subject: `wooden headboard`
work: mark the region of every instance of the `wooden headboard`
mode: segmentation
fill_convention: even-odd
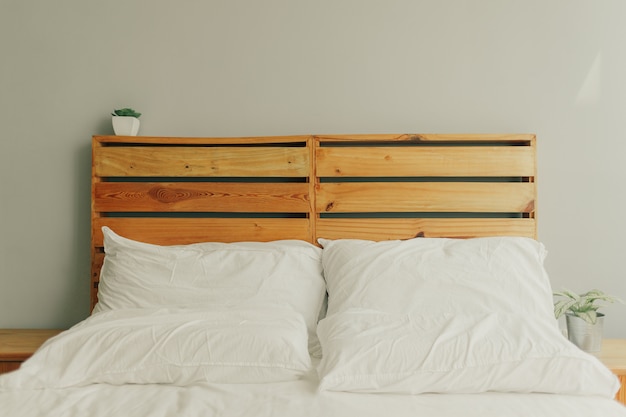
[[[92,273],[91,307],[95,306],[100,270],[104,257],[101,227],[107,225],[119,234],[140,241],[165,245],[212,241],[267,241],[281,239],[300,239],[316,243],[317,238],[404,239],[415,237],[472,237],[506,235],[536,237],[536,140],[533,134],[440,135],[430,134],[317,135],[232,138],[185,138],[94,136],[92,142]]]

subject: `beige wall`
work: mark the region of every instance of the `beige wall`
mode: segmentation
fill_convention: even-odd
[[[79,321],[87,315],[89,267],[89,182],[91,134],[112,134],[108,113],[115,107],[131,106],[143,112],[141,135],[269,135],[311,133],[414,132],[533,132],[538,134],[539,170],[539,234],[551,253],[546,263],[555,288],[568,287],[580,291],[596,286],[626,299],[626,274],[624,261],[626,153],[626,5],[623,0],[475,0],[317,0],[206,0],[166,1],[2,0],[0,4],[0,271],[0,327],[64,327]],[[626,337],[626,305],[607,308],[609,336]]]

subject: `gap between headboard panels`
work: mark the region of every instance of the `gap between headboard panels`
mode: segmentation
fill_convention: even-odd
[[[211,241],[266,241],[282,239],[300,239],[316,243],[317,238],[404,239],[421,236],[463,238],[506,235],[536,237],[536,139],[534,134],[372,134],[368,135],[311,135],[227,138],[201,138],[93,136],[92,143],[91,244],[91,308],[96,304],[100,270],[104,257],[101,227],[106,225],[121,235],[144,242],[167,245]]]

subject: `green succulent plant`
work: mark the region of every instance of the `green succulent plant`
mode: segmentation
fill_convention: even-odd
[[[136,112],[134,109],[130,108],[121,108],[123,109],[118,109],[114,110],[111,114],[113,116],[126,116],[138,118],[141,116],[141,113]]]
[[[604,306],[603,304],[598,304],[598,302],[606,302],[611,303],[618,302],[623,303],[620,299],[610,296],[599,290],[594,289],[582,294],[577,294],[569,290],[565,290],[552,294],[556,297],[562,298],[554,303],[554,312],[557,319],[564,314],[569,313],[591,324],[595,324],[598,316],[598,309]]]

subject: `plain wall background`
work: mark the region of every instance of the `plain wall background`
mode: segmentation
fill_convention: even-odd
[[[539,236],[550,252],[546,264],[554,289],[567,287],[580,292],[595,287],[626,299],[624,260],[626,153],[626,4],[623,0],[464,0],[194,0],[168,1],[0,0],[0,309],[0,327],[67,327],[88,316],[89,268],[90,139],[92,134],[113,134],[109,114],[113,108],[132,106],[142,113],[140,134],[171,136],[227,136],[347,133],[534,133],[538,134]],[[607,306],[606,336],[626,338],[626,305]]]

